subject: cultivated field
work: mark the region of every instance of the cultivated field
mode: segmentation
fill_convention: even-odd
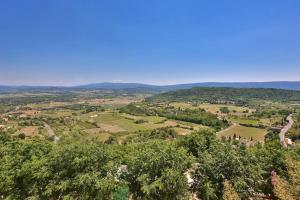
[[[124,94],[115,96],[109,93],[109,97],[105,98],[101,97],[102,94],[91,92],[78,92],[76,95],[57,97],[53,94],[26,94],[19,94],[13,97],[29,103],[25,103],[16,104],[16,107],[9,107],[12,111],[2,113],[4,118],[9,118],[9,121],[1,123],[8,127],[13,134],[22,134],[26,137],[47,137],[47,131],[42,123],[48,123],[58,137],[80,137],[87,139],[98,140],[102,142],[106,141],[112,136],[119,138],[125,138],[129,135],[135,134],[141,131],[148,131],[161,128],[168,128],[173,130],[179,135],[188,135],[195,131],[214,128],[201,124],[203,120],[208,120],[206,117],[197,121],[190,121],[193,119],[185,119],[190,116],[196,117],[202,115],[201,111],[197,114],[187,113],[178,118],[176,110],[202,110],[207,113],[212,113],[215,118],[217,117],[219,121],[226,120],[230,124],[237,124],[229,128],[223,127],[219,135],[226,136],[226,137],[236,135],[248,140],[262,141],[267,131],[267,128],[273,126],[279,126],[284,123],[283,119],[284,115],[277,113],[273,114],[275,110],[288,109],[285,104],[274,103],[270,101],[265,101],[256,107],[239,106],[232,104],[218,104],[183,102],[162,102],[155,104],[147,104],[143,103],[143,95],[136,95],[124,96]],[[120,109],[132,104],[137,105],[136,109],[146,109],[142,112],[151,112],[136,114],[121,112]],[[170,113],[152,114],[154,109],[159,109],[161,113],[168,109]],[[41,101],[38,99],[46,99],[51,97],[50,101]]]
[[[226,137],[230,137],[229,136],[233,138],[234,136],[239,137],[243,138],[241,139],[260,141],[258,142],[262,142],[264,141],[264,137],[267,133],[268,132],[264,129],[257,128],[251,127],[247,127],[234,124],[236,125],[233,125],[227,129],[219,132],[218,134],[221,138],[222,136]]]

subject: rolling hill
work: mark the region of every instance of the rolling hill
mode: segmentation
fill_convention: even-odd
[[[200,102],[198,101],[205,102],[213,103],[224,102],[234,102],[243,105],[256,100],[266,100],[282,102],[300,102],[300,91],[293,90],[289,90],[266,88],[241,88],[219,87],[195,87],[191,89],[186,89],[171,91],[164,93],[158,94],[148,98],[147,101],[187,101],[194,102],[192,101]]]
[[[194,87],[221,87],[244,88],[272,88],[277,89],[296,90],[300,90],[300,81],[276,81],[274,82],[214,82],[192,83],[185,84],[163,85],[155,85],[136,83],[115,83],[109,82],[97,83],[67,87],[59,86],[10,86],[4,85],[0,86],[0,92],[7,92],[30,91],[44,91],[63,90],[61,91],[68,90],[130,90],[134,90],[143,91],[144,90],[148,92],[164,92],[176,90],[181,89],[190,89]]]

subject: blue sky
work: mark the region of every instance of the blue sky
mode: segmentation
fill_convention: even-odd
[[[117,82],[134,82],[162,84],[215,81],[229,82],[234,81],[257,81],[300,80],[300,0],[197,0],[193,1],[187,0],[182,1],[170,0],[108,0],[104,1],[98,0],[53,0],[49,1],[33,0],[10,0],[0,2],[0,84],[27,85],[74,85],[86,83],[110,81]]]

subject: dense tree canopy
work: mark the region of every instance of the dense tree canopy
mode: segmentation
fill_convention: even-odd
[[[272,185],[271,171],[275,171],[280,178],[278,182],[287,185],[285,188],[293,198],[299,195],[299,177],[299,149],[296,147],[292,149],[283,149],[277,141],[272,140],[263,145],[257,145],[251,148],[247,148],[237,142],[232,144],[218,139],[213,131],[196,132],[186,137],[170,137],[173,133],[167,129],[161,129],[148,134],[154,136],[145,138],[145,133],[138,134],[130,140],[123,144],[104,144],[96,142],[85,143],[65,140],[56,145],[48,141],[36,139],[29,139],[23,140],[5,133],[1,131],[0,138],[0,198],[16,199],[126,199],[130,197],[134,199],[187,199],[190,193],[195,193],[202,199],[221,199],[233,195],[235,199],[241,198],[246,199],[257,193],[270,194],[274,197],[279,197],[280,185]],[[193,182],[188,184],[187,171],[191,175]]]
[[[234,103],[238,105],[245,105],[257,100],[265,100],[282,102],[295,101],[300,101],[300,91],[289,90],[275,89],[253,88],[233,88],[211,87],[194,87],[196,88],[180,90],[168,92],[152,96],[146,100],[150,102],[165,101],[188,101],[195,102],[193,101],[199,102],[218,103],[223,102]]]

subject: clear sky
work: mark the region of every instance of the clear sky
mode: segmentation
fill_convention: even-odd
[[[109,81],[118,82],[135,82],[161,84],[167,84],[191,82],[222,81],[257,81],[300,80],[300,0],[184,0],[180,1],[172,0],[52,0],[45,1],[39,0],[2,0],[0,4],[0,84],[27,85],[73,85],[88,83]]]

